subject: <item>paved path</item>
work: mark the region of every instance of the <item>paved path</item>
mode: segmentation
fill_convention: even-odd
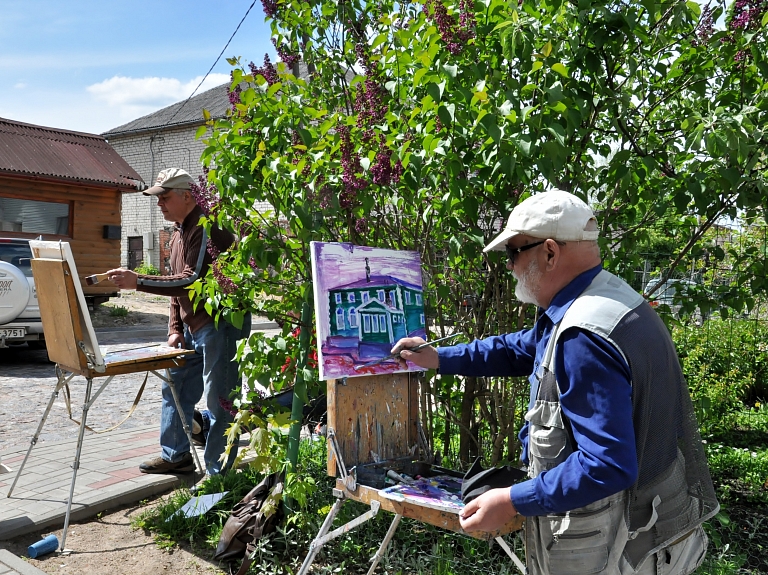
[[[0,575],[46,575],[44,572],[30,565],[8,551],[0,548]]]
[[[0,455],[0,463],[11,469],[11,473],[0,473],[0,575],[33,575],[42,573],[2,549],[2,541],[47,528],[60,532],[63,526],[77,441],[78,426],[68,419],[62,392],[56,401],[10,499],[7,495],[56,383],[53,367],[47,360],[45,353],[20,348],[0,349]],[[190,485],[200,478],[199,474],[177,475],[140,474],[137,467],[141,462],[159,453],[160,380],[150,374],[144,394],[132,417],[116,431],[100,434],[86,431],[72,504],[71,521],[81,520],[117,506],[138,501],[184,484]],[[109,428],[123,419],[145,377],[143,373],[116,377],[97,400],[89,413],[88,424],[97,429]],[[99,334],[99,343],[113,349],[150,345],[164,341],[164,333],[146,333],[137,338],[120,333]],[[73,417],[79,420],[86,380],[78,377],[71,381]],[[203,458],[202,449],[198,448],[199,459]],[[271,326],[258,326],[264,331]]]

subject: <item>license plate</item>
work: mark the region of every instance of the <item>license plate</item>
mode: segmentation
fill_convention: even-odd
[[[0,339],[17,338],[25,337],[26,333],[25,328],[0,328]]]

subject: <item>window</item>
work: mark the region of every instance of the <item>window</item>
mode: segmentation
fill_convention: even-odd
[[[348,316],[349,324],[350,327],[354,328],[358,327],[358,322],[357,313],[355,309],[350,309]]]
[[[58,235],[69,236],[70,211],[70,204],[0,197],[0,232],[15,232]]]
[[[355,303],[355,293],[353,292],[351,292],[347,294],[347,299],[348,303]]]
[[[406,305],[411,305],[411,292],[407,291],[405,291],[405,301]]]
[[[380,317],[379,315],[379,320],[380,332],[385,333],[387,332],[387,325],[386,316],[382,315]]]
[[[425,325],[425,316],[424,314],[420,314],[420,321],[421,325]]]
[[[361,295],[362,303],[367,303],[370,299],[370,293],[366,291],[367,292],[362,292]]]
[[[345,328],[344,316],[344,312],[342,309],[338,309],[337,311],[336,309],[336,319],[337,329],[341,329],[340,330]]]
[[[389,293],[389,303],[391,307],[396,307],[396,292],[392,289]]]
[[[371,325],[370,316],[364,313],[363,318],[363,329],[364,333],[369,333],[371,330]]]
[[[0,261],[6,262],[18,268],[27,277],[33,277],[31,265],[32,253],[27,240],[0,240]],[[1,296],[3,291],[0,291]]]
[[[416,293],[415,296],[415,301],[417,306],[423,305],[422,304],[422,296],[420,293]]]
[[[383,303],[385,300],[385,291],[383,290],[378,290],[377,293],[377,297],[379,301]]]
[[[371,316],[371,329],[372,333],[377,333],[379,332],[378,325],[378,319],[376,315]]]
[[[336,293],[335,296],[335,303],[337,304],[341,304],[342,302],[342,294],[340,293]]]

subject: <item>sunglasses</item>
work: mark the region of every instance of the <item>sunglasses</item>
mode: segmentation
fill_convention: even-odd
[[[537,242],[531,243],[518,248],[513,248],[509,245],[505,245],[507,258],[510,263],[514,266],[515,259],[519,254],[525,251],[533,248],[542,244],[546,242],[546,240],[542,240]]]

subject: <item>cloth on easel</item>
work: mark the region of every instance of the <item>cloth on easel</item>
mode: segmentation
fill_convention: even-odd
[[[278,502],[277,509],[268,517],[264,512],[263,506],[272,492],[282,493],[284,479],[282,473],[275,472],[267,476],[240,501],[235,506],[226,522],[221,534],[214,558],[218,560],[235,560],[245,557],[238,574],[244,574],[250,565],[251,561],[249,557],[256,541],[262,536],[274,531],[284,516],[282,498]]]
[[[495,488],[510,487],[514,484],[528,477],[524,470],[509,466],[505,466],[483,469],[478,458],[466,473],[463,479],[461,492],[463,504],[466,504],[488,491]]]

